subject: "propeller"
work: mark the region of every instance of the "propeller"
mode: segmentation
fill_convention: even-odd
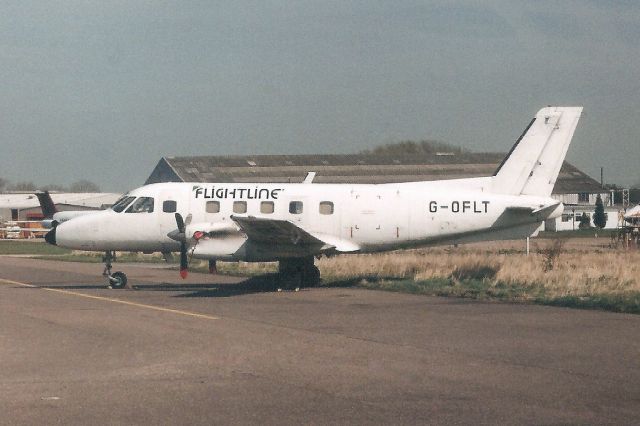
[[[186,230],[185,223],[180,213],[175,212],[175,217],[178,230],[176,237],[179,237],[180,245],[180,276],[184,279],[186,279],[188,272],[187,244],[186,237]]]
[[[190,224],[192,217],[190,213],[186,218],[186,220],[183,219],[181,214],[176,212],[175,217],[177,226],[177,230],[174,230],[167,234],[168,237],[180,242],[180,276],[184,279],[186,279],[188,272],[189,257],[187,252],[188,248],[186,232],[186,226]],[[195,243],[192,249],[192,253],[193,255],[193,250],[199,241],[201,239],[206,235],[205,232],[199,231],[195,231],[193,235],[193,239]]]

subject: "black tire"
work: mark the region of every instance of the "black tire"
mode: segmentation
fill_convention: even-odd
[[[127,277],[125,273],[118,271],[114,273],[109,277],[110,284],[113,289],[121,289],[125,287],[127,283]]]
[[[306,271],[304,285],[307,287],[316,287],[320,285],[320,272],[318,268],[314,265]]]
[[[284,273],[280,273],[278,278],[279,284],[279,288],[286,290],[293,290],[302,287],[302,272],[292,269]]]

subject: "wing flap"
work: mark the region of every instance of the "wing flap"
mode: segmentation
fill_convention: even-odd
[[[327,244],[323,241],[311,235],[303,229],[288,221],[254,217],[250,216],[244,217],[234,215],[230,217],[241,229],[246,235],[251,242],[263,245],[290,246],[316,246],[324,250],[334,247]]]

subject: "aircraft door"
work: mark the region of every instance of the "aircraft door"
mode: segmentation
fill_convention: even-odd
[[[310,205],[311,223],[311,229],[317,233],[339,236],[340,234],[341,219],[342,213],[340,209],[344,204],[336,203],[332,197],[328,196],[315,201]]]
[[[360,242],[375,244],[384,244],[393,243],[403,239],[408,239],[408,216],[397,213],[405,211],[404,201],[399,193],[389,193],[385,191],[359,192],[352,192],[351,209],[347,216],[344,229],[347,233],[344,237]]]

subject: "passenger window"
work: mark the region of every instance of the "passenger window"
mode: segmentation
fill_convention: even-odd
[[[135,198],[136,197],[130,196],[125,196],[121,198],[110,208],[114,211],[118,213],[122,212]]]
[[[334,206],[332,202],[328,201],[324,201],[319,203],[319,213],[323,215],[332,215],[334,211]]]
[[[303,202],[301,201],[291,201],[289,205],[289,213],[294,214],[301,214],[303,211]]]
[[[233,206],[233,212],[236,213],[246,213],[247,211],[247,205],[246,201],[234,201]]]
[[[220,211],[220,202],[218,201],[207,201],[206,204],[206,212],[209,213],[219,213]]]
[[[139,197],[126,211],[126,213],[150,213],[154,211],[154,199],[150,197]]]
[[[176,201],[172,200],[167,200],[163,202],[163,212],[168,213],[175,213],[177,210],[177,205]]]
[[[270,214],[274,213],[274,202],[270,201],[262,201],[260,205],[260,212],[264,214]]]

